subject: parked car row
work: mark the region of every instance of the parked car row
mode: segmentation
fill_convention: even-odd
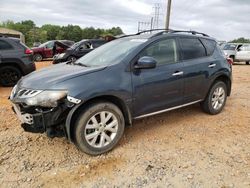
[[[65,40],[54,40],[41,44],[40,46],[32,48],[32,50],[34,54],[34,60],[37,61],[42,61],[44,59],[48,58],[52,58],[54,55],[62,53],[68,48],[74,44],[74,42],[73,41]]]
[[[224,45],[223,50],[226,55],[227,56],[233,60],[233,62],[246,62],[246,64],[249,64],[250,58],[250,44],[236,43],[228,43]]]
[[[85,55],[91,51],[108,42],[108,40],[100,39],[87,39],[74,43],[73,41],[65,40],[55,40],[46,42],[42,44],[34,43],[34,45],[38,45],[38,47],[29,48],[22,43],[19,39],[8,37],[0,36],[0,86],[14,86],[21,77],[26,75],[30,73],[36,69],[34,61],[41,61],[48,58],[53,58],[53,63],[56,64],[68,61],[74,61],[80,58]]]

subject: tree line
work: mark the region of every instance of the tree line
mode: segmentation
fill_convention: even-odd
[[[26,45],[31,46],[32,46],[34,42],[39,42],[43,43],[50,40],[71,40],[76,42],[85,39],[97,38],[101,36],[110,35],[114,36],[123,34],[123,30],[119,27],[115,27],[108,29],[103,29],[91,27],[81,28],[80,26],[76,25],[59,26],[59,25],[46,24],[39,27],[31,20],[27,20],[19,22],[16,22],[9,20],[7,21],[0,22],[0,27],[2,27],[12,29],[20,32],[24,34],[25,38]]]

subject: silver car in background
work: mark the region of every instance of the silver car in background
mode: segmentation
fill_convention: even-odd
[[[228,43],[224,45],[223,50],[223,51],[227,57],[231,58],[234,62],[235,60],[236,52],[237,52],[239,48],[243,46],[243,44],[241,43]]]
[[[250,59],[250,44],[245,44],[239,48],[236,54],[235,59],[236,62],[247,62],[245,63],[249,65]]]

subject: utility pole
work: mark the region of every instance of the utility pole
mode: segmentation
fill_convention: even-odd
[[[167,7],[166,20],[166,29],[169,30],[170,22],[171,8],[171,6],[172,0],[168,0]]]

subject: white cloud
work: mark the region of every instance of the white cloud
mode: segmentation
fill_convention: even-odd
[[[165,3],[162,6],[163,10],[160,16],[160,28],[164,27],[165,9],[166,9],[166,0],[110,0],[106,1],[94,0],[73,0],[69,1],[55,0],[28,0],[20,2],[19,0],[0,0],[0,21],[8,20],[20,21],[30,19],[34,21],[39,26],[46,24],[52,24],[65,25],[72,24],[79,25],[82,27],[88,27],[92,26],[102,28],[106,28],[115,26],[119,26],[127,33],[133,33],[137,32],[137,27],[138,21],[149,22],[152,16],[152,8],[155,2]],[[206,33],[220,40],[228,40],[239,37],[243,37],[250,38],[250,26],[249,22],[250,12],[250,0],[179,0],[172,0],[172,6],[171,21],[170,26],[175,29],[196,30]]]

